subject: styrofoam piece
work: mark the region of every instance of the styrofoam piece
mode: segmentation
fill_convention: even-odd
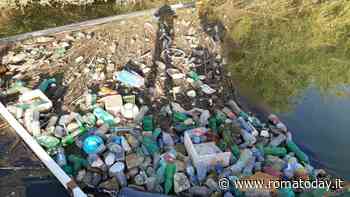
[[[0,101],[0,113],[2,116],[25,142],[29,147],[38,157],[45,165],[56,177],[66,189],[72,193],[73,197],[87,197],[87,196],[75,183],[61,168],[47,153],[35,140],[25,129],[14,117],[6,108]]]
[[[105,104],[106,111],[114,115],[115,116],[119,115],[118,114],[121,110],[123,106],[123,100],[121,95],[112,95],[110,96],[104,97],[103,100]]]
[[[231,152],[223,152],[216,146],[214,142],[209,142],[198,144],[193,144],[193,143],[190,136],[191,132],[195,131],[195,128],[194,130],[190,130],[185,132],[184,137],[184,141],[185,147],[187,151],[193,162],[194,166],[198,167],[201,166],[211,166],[216,164],[219,163],[224,167],[228,166],[231,158]],[[207,132],[203,130],[202,130],[199,132]]]
[[[22,103],[29,103],[34,100],[39,99],[42,101],[44,101],[45,102],[35,107],[36,110],[40,112],[46,111],[52,108],[52,103],[51,101],[41,90],[37,89],[35,90],[26,92],[22,94],[19,98],[19,102]]]

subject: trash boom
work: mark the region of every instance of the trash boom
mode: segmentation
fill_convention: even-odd
[[[25,142],[29,147],[38,157],[45,165],[55,176],[61,183],[71,194],[74,197],[87,197],[87,196],[78,186],[61,168],[46,152],[36,141],[27,131],[14,117],[6,108],[0,101],[0,113],[2,116]]]

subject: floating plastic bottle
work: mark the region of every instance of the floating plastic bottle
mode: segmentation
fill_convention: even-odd
[[[121,148],[123,147],[117,144],[115,144],[114,146],[113,144],[113,149],[110,148],[110,152],[111,151],[115,153],[115,157],[116,161],[124,161],[125,159],[125,152],[123,148]]]
[[[235,101],[231,100],[228,102],[228,104],[234,112],[237,116],[242,110],[241,109]]]
[[[52,150],[52,149],[56,149],[60,143],[59,139],[56,138],[52,136],[44,135],[39,135],[41,136],[37,136],[36,139],[38,143],[47,149]]]
[[[251,150],[249,149],[245,149],[241,152],[239,160],[233,165],[229,167],[229,168],[234,175],[240,174],[242,171],[242,170],[253,157],[253,154]]]
[[[58,116],[54,116],[50,117],[50,118],[47,125],[46,126],[45,130],[50,134],[54,134],[55,128],[55,126],[58,120]]]
[[[243,119],[245,118],[240,117],[238,118],[237,119],[237,120],[239,123],[242,129],[247,131],[255,136],[259,135],[258,134],[258,131],[248,122]]]
[[[83,150],[88,154],[96,154],[100,153],[105,150],[106,147],[105,147],[103,139],[101,137],[94,135],[95,136],[90,136],[85,139],[83,143]]]
[[[146,114],[149,110],[148,106],[142,106],[139,112],[134,119],[134,120],[136,123],[140,123],[143,119]]]
[[[168,163],[166,166],[165,170],[164,179],[165,180],[164,187],[165,193],[168,194],[171,190],[173,186],[173,182],[174,180],[173,178],[176,172],[176,165],[171,163]]]
[[[57,150],[56,161],[58,165],[62,167],[66,165],[67,165],[67,161],[65,153],[63,148],[61,147],[60,146]]]
[[[143,127],[144,131],[153,131],[154,127],[153,117],[151,116],[145,116],[143,119]]]
[[[190,71],[189,73],[188,71],[188,76],[195,81],[201,80],[200,79],[199,75],[195,72],[194,71]]]
[[[200,121],[200,126],[204,126],[208,125],[209,122],[208,121],[209,117],[210,119],[210,114],[209,110],[204,110],[203,112],[202,110],[202,114],[201,112],[199,123]]]
[[[24,120],[26,128],[34,135],[32,136],[40,136],[41,132],[39,117],[40,119],[40,113],[38,111],[30,109],[29,109],[25,111],[24,116]]]
[[[87,132],[87,129],[83,128],[85,127],[80,127],[80,128],[70,134],[66,136],[62,139],[62,143],[65,147],[65,145],[69,145],[74,143],[75,138],[81,135],[82,135]]]
[[[281,122],[279,118],[274,114],[270,114],[268,117],[269,121],[273,124],[279,129],[280,129],[285,132],[289,131],[288,130],[285,124]]]
[[[196,184],[198,181],[196,176],[195,175],[195,169],[191,163],[188,163],[186,167],[186,173],[189,177],[190,178],[190,182],[193,184]]]
[[[73,164],[73,170],[75,175],[80,169],[84,168],[88,167],[88,161],[85,159],[79,156],[75,155],[69,155],[68,157],[68,161]]]
[[[109,125],[111,127],[115,125],[116,123],[113,116],[101,108],[99,107],[98,107],[94,109],[93,113],[98,119],[103,121],[104,123]]]
[[[287,137],[283,134],[281,134],[276,137],[272,138],[271,143],[270,141],[269,146],[276,147],[283,143],[285,140],[286,142]]]
[[[125,174],[124,175],[125,164],[121,162],[118,162],[116,163],[110,167],[109,172],[111,176],[114,176],[117,180],[121,187],[126,187],[127,185],[127,178]]]
[[[271,155],[283,157],[284,156],[287,154],[287,150],[285,148],[281,147],[276,147],[266,146],[268,147],[264,147],[263,150],[265,155]]]
[[[254,156],[250,158],[243,169],[242,173],[244,177],[245,176],[251,176],[253,173],[253,169],[255,165],[255,158]]]
[[[177,112],[173,113],[173,119],[176,123],[177,121],[179,122],[183,122],[189,118],[186,114],[180,112]]]
[[[115,153],[111,152],[106,152],[108,153],[105,153],[104,157],[104,161],[107,166],[109,166],[113,165],[116,160],[116,158]]]
[[[40,83],[39,88],[42,92],[45,92],[51,85],[56,83],[56,79],[54,78],[49,78],[51,79],[46,79]]]
[[[291,140],[287,140],[287,149],[292,152],[294,152],[297,158],[301,161],[307,163],[309,163],[309,159],[307,155]]]
[[[265,160],[264,155],[264,153],[259,149],[255,147],[254,146],[251,150],[254,156],[255,156],[257,161],[261,162]]]
[[[257,140],[256,139],[252,134],[243,129],[241,129],[241,134],[246,146],[250,146],[256,143]],[[241,147],[243,146],[241,145],[240,145]]]
[[[228,107],[224,107],[222,110],[222,112],[224,112],[228,118],[229,117],[231,119],[236,119],[237,117]]]

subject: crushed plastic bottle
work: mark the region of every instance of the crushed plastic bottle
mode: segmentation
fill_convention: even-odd
[[[229,171],[230,170],[232,174],[237,175],[241,173],[243,169],[247,164],[248,162],[252,160],[253,156],[253,154],[251,150],[249,149],[245,149],[241,152],[239,160],[233,165],[229,167]]]
[[[128,183],[127,182],[127,178],[125,174],[124,173],[125,166],[124,163],[120,162],[118,162],[116,163],[109,168],[109,171],[110,175],[115,177],[120,185],[122,186],[120,187],[126,187]]]

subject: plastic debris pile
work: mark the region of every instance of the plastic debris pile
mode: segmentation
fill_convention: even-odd
[[[191,43],[187,49],[171,48],[162,56],[169,56],[174,66],[169,69],[167,61],[159,61],[155,63],[158,74],[155,84],[150,84],[146,76],[153,68],[133,59],[125,63],[124,67],[118,69],[94,68],[91,79],[99,82],[88,89],[81,89],[81,96],[74,101],[74,109],[61,107],[60,99],[65,92],[58,78],[51,77],[39,80],[35,88],[29,88],[21,73],[34,64],[28,63],[14,67],[26,58],[41,59],[47,52],[34,48],[27,52],[11,52],[4,58],[2,64],[19,69],[19,73],[7,81],[11,86],[1,89],[1,95],[7,102],[7,108],[25,127],[56,161],[68,175],[72,176],[82,188],[88,187],[104,191],[121,191],[131,195],[135,191],[128,188],[155,193],[174,194],[181,196],[271,196],[275,194],[282,196],[292,196],[303,191],[288,189],[273,191],[259,191],[233,187],[233,181],[255,176],[273,180],[306,180],[320,178],[327,179],[328,175],[322,170],[312,168],[308,157],[294,142],[286,126],[272,113],[268,118],[268,122],[262,122],[254,115],[246,112],[231,98],[224,97],[224,92],[231,92],[222,84],[224,63],[221,57],[207,49]],[[221,178],[229,179],[232,187],[224,191],[218,183]],[[65,54],[67,45],[61,42],[57,46],[54,55]],[[172,83],[172,87],[167,89],[159,84]],[[78,65],[83,59],[79,57],[75,61]],[[0,87],[4,87],[5,81],[3,81]],[[193,36],[188,38],[193,43]]]

